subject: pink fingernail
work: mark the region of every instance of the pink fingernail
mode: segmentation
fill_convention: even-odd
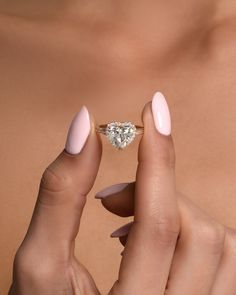
[[[110,195],[115,194],[122,191],[125,187],[127,187],[129,183],[118,183],[120,184],[115,184],[106,188],[101,191],[97,193],[96,192],[95,198],[100,199],[106,198],[106,197]]]
[[[71,123],[68,133],[65,148],[68,153],[73,154],[79,154],[83,148],[85,144],[91,129],[90,122],[89,112],[85,106],[83,106],[80,111],[76,114]]]
[[[121,227],[116,230],[110,235],[112,238],[116,238],[121,237],[127,235],[128,235],[129,232],[131,227],[132,227],[133,222],[131,222]]]
[[[155,126],[156,128],[161,134],[166,135],[170,135],[171,131],[171,120],[169,108],[166,100],[163,94],[159,92],[156,92],[153,97],[152,102],[152,110]]]

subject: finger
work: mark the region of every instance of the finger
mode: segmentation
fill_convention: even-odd
[[[144,134],[140,143],[138,158],[139,161],[137,170],[135,192],[135,206],[134,223],[130,232],[122,259],[118,282],[114,286],[113,291],[118,293],[123,290],[123,294],[140,294],[140,288],[143,294],[164,294],[173,255],[179,231],[179,216],[176,198],[174,164],[175,160],[173,143],[170,134],[170,118],[167,104],[163,96],[158,92],[152,100],[152,104],[148,103],[145,107],[143,112]]]
[[[122,217],[126,217],[134,215],[134,197],[135,183],[133,182],[131,183],[121,183],[110,186],[104,189],[96,194],[95,198],[100,199],[104,207],[109,211],[117,215]]]
[[[133,224],[133,222],[129,222],[131,223],[126,224],[123,226],[114,231],[111,235],[112,238],[119,238],[120,243],[124,246],[125,246],[127,241],[128,235]]]
[[[200,295],[207,295],[212,294],[211,291],[221,259],[224,245],[225,230],[223,226],[219,224],[195,206],[189,201],[186,199],[180,198],[179,200],[181,208],[181,232],[171,268],[167,291],[168,295],[183,294]],[[225,292],[221,292],[220,294],[225,294]]]
[[[112,238],[115,238],[124,236],[128,235],[133,224],[133,222],[129,222],[131,223],[128,223],[114,231],[111,235]]]
[[[119,240],[122,245],[125,246],[128,238],[128,235],[124,236],[119,237]]]
[[[226,295],[233,295],[236,289],[236,284],[235,280],[236,276],[236,231],[232,229],[227,229],[225,239],[225,243],[223,255],[219,267],[215,280],[211,293],[213,295],[219,295],[223,294]]]
[[[226,234],[224,251],[222,259],[221,259],[224,242],[224,228],[218,224],[194,205],[181,193],[177,191],[179,209],[182,219],[181,234],[177,246],[170,273],[170,278],[168,286],[168,295],[175,294],[209,294],[218,295],[223,294],[230,295],[235,288],[236,262],[236,231],[228,229]],[[125,246],[132,224],[128,223],[114,231],[111,236],[120,240],[121,244]],[[122,200],[119,204],[119,208],[115,207],[115,213],[120,213],[127,204],[123,198],[123,190],[116,196]],[[109,211],[114,212],[112,201],[108,195],[105,204]],[[133,198],[131,196],[126,195],[126,198]],[[213,291],[210,292],[214,281]],[[216,271],[217,275],[215,279]]]
[[[42,249],[48,253],[53,256],[57,249],[70,247],[78,232],[81,215],[86,201],[86,196],[92,187],[97,174],[101,157],[101,145],[100,140],[94,128],[94,122],[84,106],[74,118],[71,124],[68,134],[65,148],[59,156],[47,167],[42,176],[38,197],[35,208],[26,238],[26,240],[34,240],[33,245],[37,246],[37,249]]]

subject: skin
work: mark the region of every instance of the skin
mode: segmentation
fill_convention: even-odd
[[[235,290],[236,260],[236,231],[227,229],[203,213],[189,202],[177,194],[175,182],[175,155],[173,141],[171,136],[164,136],[156,131],[151,110],[150,103],[145,106],[143,113],[143,122],[145,131],[139,146],[136,182],[127,194],[126,198],[121,194],[115,197],[121,202],[115,209],[122,211],[122,205],[127,211],[127,204],[133,204],[134,221],[128,234],[120,267],[118,279],[110,290],[109,295],[147,294],[207,294],[233,294]],[[100,294],[91,276],[75,257],[74,252],[74,240],[78,233],[81,216],[86,200],[86,196],[93,185],[99,166],[101,158],[101,143],[93,129],[85,147],[79,155],[73,156],[64,151],[59,156],[44,172],[41,181],[37,202],[29,228],[25,238],[15,257],[14,278],[9,295],[46,294]],[[106,199],[111,209],[114,204],[108,195]]]
[[[156,90],[161,90],[166,96],[171,109],[176,156],[177,162],[175,172],[177,189],[220,225],[232,228],[236,228],[235,170],[236,166],[235,153],[236,143],[234,135],[236,126],[235,111],[235,15],[236,9],[234,1],[198,1],[176,1],[169,6],[161,1],[139,2],[122,1],[122,4],[94,1],[88,4],[81,1],[50,1],[46,3],[34,1],[10,2],[0,1],[1,81],[1,117],[2,121],[1,142],[2,155],[6,154],[1,163],[4,172],[1,178],[1,187],[3,231],[4,240],[1,244],[1,257],[5,266],[3,270],[4,281],[2,289],[7,290],[10,280],[11,259],[23,237],[29,221],[34,204],[38,181],[43,170],[61,148],[66,132],[66,125],[84,102],[94,115],[97,122],[102,123],[117,119],[121,121],[128,119],[141,125],[140,113],[143,106]],[[119,257],[107,260],[120,250],[110,242],[109,247],[102,245],[100,251],[105,263],[103,274],[100,270],[100,265],[91,252],[86,253],[87,248],[92,249],[95,241],[98,246],[103,233],[122,223],[116,219],[109,223],[110,216],[104,214],[95,202],[89,201],[87,212],[84,216],[84,225],[81,229],[81,242],[77,243],[76,250],[94,273],[102,291],[108,290],[114,277],[109,270],[115,270]],[[138,139],[124,154],[115,153],[104,139],[105,150],[99,176],[90,194],[92,196],[103,187],[116,182],[135,180]],[[95,215],[103,221],[99,229],[96,222],[90,225]],[[119,164],[122,158],[123,163],[113,170],[115,164]]]

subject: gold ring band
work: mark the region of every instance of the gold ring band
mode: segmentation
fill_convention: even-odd
[[[96,127],[96,131],[99,133],[106,135],[107,125],[109,124],[102,124],[97,126]],[[136,128],[136,132],[135,130],[136,135],[142,135],[144,131],[144,127],[143,126],[135,125],[134,125]]]

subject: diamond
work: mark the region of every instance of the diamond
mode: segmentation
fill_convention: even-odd
[[[126,147],[134,140],[136,133],[136,129],[135,125],[130,122],[112,122],[107,124],[106,131],[106,135],[111,144],[118,149],[122,149]]]

